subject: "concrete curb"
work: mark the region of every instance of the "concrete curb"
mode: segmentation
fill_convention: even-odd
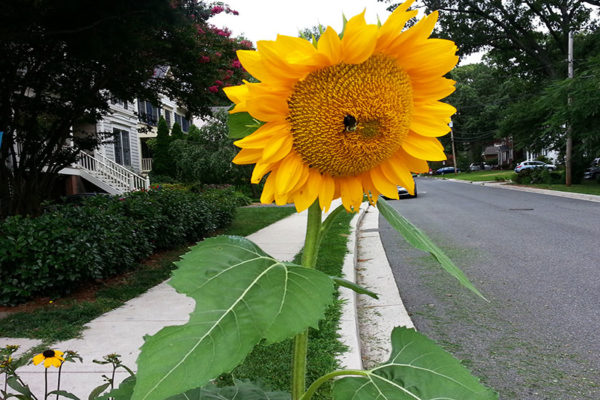
[[[339,298],[343,301],[342,306],[342,314],[340,321],[338,332],[340,336],[340,341],[348,347],[348,351],[338,356],[338,360],[341,366],[347,369],[362,369],[362,364],[360,338],[358,321],[357,316],[357,297],[356,292],[346,288],[340,288],[340,293]],[[350,222],[350,233],[347,243],[347,253],[344,260],[342,272],[344,278],[356,284],[356,272],[358,243],[359,227],[364,217],[369,203],[362,203],[359,212]]]
[[[357,318],[361,339],[362,360],[365,368],[370,368],[388,360],[391,353],[391,333],[394,328],[400,326],[414,328],[414,325],[403,303],[392,271],[380,238],[379,229],[379,210],[374,207],[369,207],[366,212],[358,231],[357,241],[358,245],[356,270],[358,284],[377,293],[380,298],[376,299],[364,295],[358,296],[358,313]]]

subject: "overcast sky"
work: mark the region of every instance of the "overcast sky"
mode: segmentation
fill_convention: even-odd
[[[258,40],[275,40],[277,33],[296,37],[299,31],[320,24],[333,27],[338,33],[342,27],[342,14],[349,18],[361,12],[366,8],[366,20],[370,23],[376,23],[378,15],[383,22],[390,13],[386,11],[387,4],[371,0],[228,0],[224,0],[231,8],[239,12],[238,16],[223,13],[211,18],[210,22],[219,27],[227,27],[233,32],[233,36],[243,35],[254,43]]]
[[[221,28],[226,27],[232,31],[233,36],[243,35],[255,44],[259,40],[274,40],[278,34],[298,36],[298,31],[321,24],[325,26],[332,26],[338,33],[342,29],[343,23],[342,14],[349,18],[366,9],[366,22],[376,24],[378,16],[383,23],[391,12],[386,11],[388,4],[372,0],[228,0],[223,1],[240,14],[236,15],[222,13],[211,18],[209,22]],[[461,60],[461,65],[480,61],[481,54],[477,54]]]

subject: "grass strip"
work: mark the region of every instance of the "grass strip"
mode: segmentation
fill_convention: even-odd
[[[95,294],[92,299],[83,301],[76,299],[60,299],[35,310],[14,313],[0,320],[0,337],[7,337],[41,339],[46,348],[53,343],[73,338],[79,336],[85,324],[101,315],[122,305],[127,301],[138,296],[168,278],[174,266],[173,262],[178,260],[181,255],[187,252],[188,246],[160,253],[153,256],[152,261],[141,264],[135,269],[117,278],[110,278]],[[295,211],[293,207],[242,207],[237,210],[235,219],[230,227],[226,230],[227,234],[244,236],[263,228]]]
[[[232,383],[232,379],[247,379],[261,382],[271,389],[289,391],[291,384],[291,372],[293,340],[288,340],[267,346],[259,344],[240,366],[235,369],[231,374],[226,374],[220,377],[221,383],[227,385]],[[336,355],[348,350],[339,341],[339,336],[337,331],[341,314],[341,301],[337,299],[338,292],[334,303],[327,311],[324,319],[320,321],[318,330],[310,329],[307,362],[308,367],[307,376],[307,386],[321,376],[338,368]],[[341,212],[336,218],[322,242],[317,261],[317,268],[327,274],[341,276],[344,258],[347,251],[346,243],[350,229],[349,223],[354,215]],[[313,399],[326,400],[331,399],[330,385],[323,385]],[[296,256],[294,262],[299,263],[301,257],[301,253]]]
[[[236,218],[228,229],[225,230],[224,234],[229,235],[247,236],[267,226],[296,212],[295,208],[291,206],[276,207],[270,206],[249,206],[238,208],[236,212]]]

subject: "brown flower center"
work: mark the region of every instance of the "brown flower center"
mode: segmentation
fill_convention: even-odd
[[[347,64],[341,63],[312,72],[296,84],[288,101],[289,111],[289,119],[294,140],[294,148],[301,156],[304,162],[320,171],[335,176],[354,176],[369,170],[388,158],[397,151],[408,132],[413,108],[411,83],[408,74],[402,70],[392,58],[379,54],[371,57],[362,64]]]

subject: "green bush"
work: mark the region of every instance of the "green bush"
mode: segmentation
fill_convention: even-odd
[[[564,183],[564,171],[551,171],[547,169],[543,168],[536,168],[534,169],[526,169],[522,171],[518,174],[513,175],[512,181],[519,184],[559,184]]]
[[[229,224],[232,220],[237,206],[244,201],[231,190],[208,190],[200,194],[187,191],[160,188],[146,192],[135,192],[121,197],[98,196],[86,199],[79,205],[60,205],[49,208],[47,212],[36,218],[10,217],[0,224],[0,305],[13,305],[35,296],[56,297],[70,292],[82,283],[113,276],[132,268],[141,260],[157,250],[168,249],[194,242]]]

